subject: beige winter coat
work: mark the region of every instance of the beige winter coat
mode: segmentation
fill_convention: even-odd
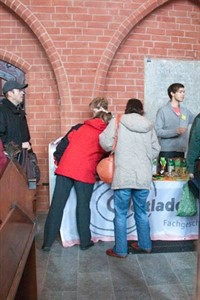
[[[147,119],[145,117],[135,113],[125,114],[121,117],[118,129],[118,139],[115,154],[115,167],[114,178],[111,187],[114,189],[122,189],[126,188],[137,189],[150,189],[152,178],[152,163],[153,159],[158,157],[160,150],[160,146],[152,123]],[[99,136],[100,145],[107,151],[111,151],[113,144],[115,132],[115,118],[113,118],[105,130]]]

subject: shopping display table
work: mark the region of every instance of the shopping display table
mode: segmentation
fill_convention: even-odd
[[[183,240],[191,240],[198,239],[198,227],[199,219],[198,215],[191,217],[180,217],[176,216],[177,208],[180,200],[183,184],[186,182],[183,180],[158,180],[152,181],[152,185],[148,199],[147,206],[151,229],[151,236],[152,240],[174,241]],[[114,233],[113,220],[114,216],[113,193],[109,185],[100,181],[95,184],[90,206],[91,208],[91,223],[90,225],[93,242],[102,241],[114,241]],[[70,196],[65,207],[60,232],[63,247],[67,247],[79,244],[79,237],[77,232],[76,219],[76,197],[74,189],[72,189]],[[49,144],[49,191],[50,203],[55,185],[55,177],[54,173],[55,169],[53,158],[53,153],[61,138]],[[133,215],[133,207],[130,207],[127,217],[127,240],[133,240],[137,239],[136,228]]]
[[[147,207],[151,230],[151,240],[158,240],[172,241],[185,240],[193,240],[198,239],[198,215],[191,217],[180,217],[176,216],[178,204],[179,203],[183,185],[186,181],[164,181],[153,181],[147,203]],[[102,241],[114,241],[114,231],[113,222],[114,214],[113,191],[108,184],[107,184],[100,181],[95,184],[90,206],[91,208],[91,223],[90,225],[93,242]],[[76,196],[73,188],[66,205],[63,216],[60,232],[62,243],[64,247],[69,247],[79,243],[79,237],[77,231],[75,209],[76,211]],[[133,215],[134,213],[133,208],[130,204],[130,208],[127,217],[127,240],[133,240],[137,239],[136,227]]]

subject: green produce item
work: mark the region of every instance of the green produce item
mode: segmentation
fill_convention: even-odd
[[[165,157],[160,157],[160,165],[163,167],[167,166],[166,165],[166,161]]]

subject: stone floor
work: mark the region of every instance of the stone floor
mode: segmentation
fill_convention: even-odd
[[[46,214],[38,214],[38,228],[36,236],[36,253],[37,271],[38,293],[38,300],[135,300],[133,299],[142,300],[194,300],[196,282],[196,252],[189,252],[153,254],[129,254],[126,259],[120,259],[109,257],[105,254],[105,250],[113,246],[113,242],[99,242],[93,247],[85,251],[80,250],[78,245],[68,248],[62,247],[59,239],[55,241],[50,252],[46,253],[41,250],[44,222],[46,218]]]

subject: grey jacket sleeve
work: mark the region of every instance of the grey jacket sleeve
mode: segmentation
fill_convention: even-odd
[[[114,142],[115,134],[116,118],[112,118],[110,122],[106,128],[99,136],[99,142],[101,146],[104,150],[108,152],[112,151],[112,149]]]
[[[152,159],[154,159],[158,157],[159,155],[160,150],[161,148],[159,143],[158,140],[155,130],[153,128],[152,133]]]
[[[164,129],[165,117],[166,119],[165,111],[162,109],[160,109],[157,113],[156,118],[155,129],[158,137],[161,138],[170,138],[178,136],[177,129],[177,128],[168,129]]]

